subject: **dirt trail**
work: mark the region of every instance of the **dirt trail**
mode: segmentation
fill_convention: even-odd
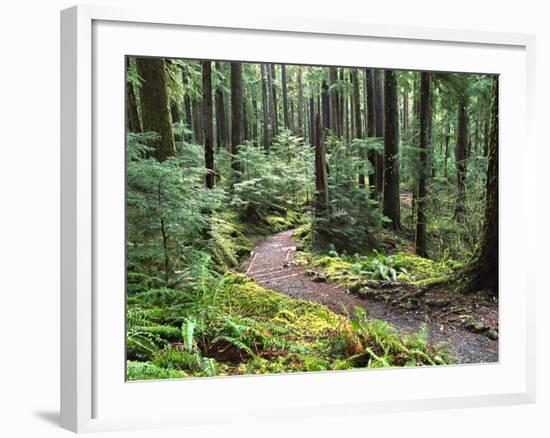
[[[424,321],[428,324],[430,342],[446,341],[450,343],[460,363],[498,362],[498,342],[490,339],[484,335],[472,333],[457,325],[440,323],[431,318],[421,315],[382,303],[360,298],[348,293],[346,286],[325,282],[315,282],[311,276],[306,275],[307,266],[294,266],[292,260],[296,252],[296,243],[292,238],[292,229],[266,238],[259,241],[249,259],[243,263],[242,270],[264,287],[284,294],[292,298],[315,301],[326,305],[336,313],[343,314],[347,311],[352,314],[355,306],[365,308],[370,317],[387,321],[399,330],[407,332],[417,331]]]

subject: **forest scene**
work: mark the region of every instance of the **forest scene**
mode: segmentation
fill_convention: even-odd
[[[498,77],[494,75],[377,69],[361,67],[321,66],[134,57],[126,56],[126,224],[127,380],[142,380],[498,362]]]

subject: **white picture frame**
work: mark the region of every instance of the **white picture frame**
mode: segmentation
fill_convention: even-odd
[[[534,205],[535,173],[527,168],[527,159],[507,152],[520,140],[526,157],[536,154],[532,125],[534,118],[534,36],[528,35],[377,25],[362,23],[321,22],[283,18],[243,16],[230,22],[214,13],[199,17],[180,11],[120,9],[107,7],[79,6],[62,11],[61,16],[61,346],[61,427],[77,432],[200,424],[216,417],[217,423],[252,416],[260,418],[276,415],[295,418],[332,415],[361,415],[366,413],[530,403],[535,400],[535,345],[534,274],[526,261],[516,261],[514,278],[509,277],[509,250],[526,251],[534,245],[535,221],[521,205],[511,208],[505,200],[512,198]],[[109,285],[120,286],[124,244],[120,245],[120,233],[124,226],[124,203],[121,194],[124,171],[124,111],[120,111],[123,82],[123,54],[270,61],[325,63],[316,49],[322,43],[331,45],[333,64],[367,66],[362,48],[371,48],[372,67],[487,72],[501,74],[501,196],[501,319],[500,362],[495,364],[410,369],[213,378],[155,382],[125,383],[123,377],[124,313],[120,313],[124,292],[106,294]],[[168,42],[175,34],[194,39],[193,48],[171,46]],[[176,397],[183,390],[194,395],[195,403],[187,405]],[[524,227],[521,240],[505,232],[522,223]],[[232,54],[219,41],[233,41]],[[516,185],[503,182],[512,171]],[[271,49],[262,55],[257,40]],[[131,402],[139,399],[146,405],[140,408]],[[292,403],[283,397],[292,390]],[[232,395],[233,403],[228,405],[227,393]],[[400,53],[399,57],[390,58],[388,53]],[[272,401],[260,398],[267,393]]]

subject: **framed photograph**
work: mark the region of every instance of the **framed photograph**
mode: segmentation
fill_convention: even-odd
[[[534,276],[527,259],[515,255],[531,251],[536,222],[526,206],[534,203],[535,176],[530,162],[535,150],[531,125],[534,111],[534,36],[524,35],[255,17],[230,20],[154,9],[141,11],[79,6],[62,11],[62,157],[61,424],[76,432],[200,424],[276,416],[292,418],[527,403],[535,401]]]

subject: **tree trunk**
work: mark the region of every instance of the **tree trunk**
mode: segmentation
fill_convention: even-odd
[[[336,114],[337,120],[336,124],[337,128],[337,134],[339,138],[343,138],[344,134],[345,113],[343,108],[347,106],[347,102],[343,94],[337,91],[337,99],[336,97],[337,109]],[[339,68],[339,81],[343,84],[345,80],[344,68]]]
[[[460,221],[463,220],[463,216],[465,211],[465,205],[466,195],[465,190],[466,168],[467,151],[468,147],[467,112],[466,108],[467,104],[465,98],[461,98],[458,107],[457,140],[455,152],[455,156],[457,176],[457,188],[458,192],[455,205],[455,218]]]
[[[330,122],[329,127],[332,131],[333,135],[339,137],[340,133],[338,129],[338,93],[335,87],[337,83],[337,71],[335,67],[329,67],[328,72],[328,78],[330,85],[333,89],[329,91],[330,111],[330,115],[329,120]]]
[[[323,135],[323,129],[321,125],[320,115],[318,113],[315,118],[314,127],[315,166],[315,185],[316,189],[314,210],[316,219],[328,220],[329,197],[328,186],[328,181],[325,150]],[[324,248],[327,243],[323,232],[316,228],[313,233],[313,243],[316,248]]]
[[[263,145],[265,150],[268,151],[270,142],[269,129],[270,108],[267,87],[267,82],[266,65],[261,63],[260,67],[261,75],[262,97],[263,126]]]
[[[179,109],[177,103],[173,102],[172,102],[170,106],[170,110],[172,122],[174,124],[179,123],[181,119],[180,118]],[[174,133],[174,138],[176,142],[181,141],[181,135]]]
[[[283,109],[284,125],[286,129],[290,129],[289,109],[288,105],[287,82],[286,72],[286,68],[285,64],[281,64],[281,74],[282,82],[281,80],[282,87]]]
[[[203,144],[203,130],[201,104],[202,103],[196,100],[192,100],[193,120],[193,124],[194,142],[197,144]]]
[[[385,128],[384,127],[385,120],[384,113],[384,96],[380,73],[380,70],[375,69],[373,72],[373,77],[375,100],[375,133],[376,137],[380,138],[384,137]],[[375,171],[373,176],[376,181],[376,189],[380,196],[384,188],[384,171],[385,167],[384,160],[384,154],[380,153],[376,153],[376,164]]]
[[[156,152],[156,157],[160,162],[176,154],[171,118],[168,105],[169,105],[166,84],[164,60],[159,58],[137,58],[136,62],[138,74],[143,80],[141,87],[141,98],[143,130],[146,132],[151,131],[159,134],[159,138],[154,141],[152,145]]]
[[[450,123],[451,122],[447,121],[444,138],[445,145],[444,160],[444,177],[447,181],[448,179],[448,162],[449,154],[450,132]]]
[[[367,137],[371,138],[376,137],[376,121],[375,98],[375,90],[373,70],[371,69],[365,69],[365,93],[367,102],[366,103],[366,129]],[[371,166],[372,170],[369,176],[369,185],[371,194],[375,194],[377,191],[377,182],[376,178],[377,170],[377,152],[374,150],[368,150],[368,159]]]
[[[137,106],[137,102],[133,83],[127,80],[126,83],[127,101],[126,105],[127,109],[127,130],[131,132],[142,132],[140,119]],[[127,73],[130,68],[130,64],[129,57],[126,57],[126,67]]]
[[[253,111],[252,130],[253,140],[257,145],[258,143],[259,132],[258,123],[258,103],[256,99],[254,98],[252,101]]]
[[[242,64],[238,62],[232,62],[231,65],[231,155],[231,167],[234,173],[233,177],[236,179],[235,173],[240,170],[240,165],[235,157],[242,142],[243,114],[243,89],[242,68]]]
[[[409,107],[408,90],[403,90],[403,134],[404,139],[406,138],[408,131],[409,122],[408,124],[409,115],[408,117]]]
[[[309,133],[310,143],[313,147],[314,145],[314,137],[315,125],[314,104],[314,98],[312,95],[309,100]]]
[[[420,140],[419,144],[420,150],[420,164],[418,184],[418,199],[416,229],[416,254],[422,257],[427,257],[426,219],[427,195],[428,159],[428,153],[431,141],[431,125],[430,121],[431,115],[430,106],[431,102],[430,93],[430,73],[426,72],[421,72],[420,99]]]
[[[186,73],[183,67],[181,71],[182,73],[182,82],[184,90],[183,107],[184,105],[185,121],[186,126],[190,131],[192,128],[192,120],[191,101],[189,95],[187,91],[188,85],[188,81]],[[189,134],[184,137],[188,140],[192,139]]]
[[[298,126],[297,135],[304,137],[304,122],[303,99],[303,95],[302,74],[302,70],[301,66],[297,66],[297,77],[298,99],[297,105],[298,121]]]
[[[275,73],[275,64],[270,64],[268,68],[269,81],[271,90],[271,106],[272,128],[272,136],[275,137],[278,135],[279,121],[278,123],[277,99],[277,95],[275,81],[276,76]]]
[[[227,146],[227,130],[225,109],[224,96],[221,86],[218,86],[215,93],[216,105],[216,123],[218,139],[217,140],[217,144],[218,150],[223,146]],[[215,69],[221,73],[221,64],[218,60],[215,63]]]
[[[323,129],[328,130],[330,126],[330,110],[328,85],[323,79],[321,91],[322,107],[322,125]]]
[[[493,77],[493,90],[491,117],[488,144],[488,165],[486,185],[486,203],[482,238],[481,243],[475,255],[472,263],[466,268],[465,273],[464,291],[476,291],[489,288],[498,294],[498,149],[499,141],[498,126],[499,122],[498,91],[498,77]]]
[[[204,139],[204,152],[206,172],[205,181],[206,187],[210,189],[214,187],[215,183],[214,149],[213,115],[212,90],[211,61],[201,61],[202,71],[202,81],[203,115]]]
[[[362,132],[361,109],[360,91],[359,82],[359,74],[357,69],[352,69],[352,75],[354,103],[355,134],[354,134],[355,138],[360,139],[363,137]],[[366,180],[364,172],[360,172],[358,176],[358,182],[360,187],[365,187]],[[361,148],[360,153],[360,157],[362,162],[367,160],[367,151],[363,148]]]
[[[246,104],[245,100],[243,98],[243,110],[242,135],[242,140],[249,140],[249,124],[248,107]]]
[[[399,184],[400,180],[399,175],[399,124],[398,101],[397,82],[394,70],[385,70],[384,75],[384,109],[385,119],[384,123],[385,127],[384,134],[384,181],[383,214],[391,220],[390,227],[396,230],[401,229],[400,210]]]

